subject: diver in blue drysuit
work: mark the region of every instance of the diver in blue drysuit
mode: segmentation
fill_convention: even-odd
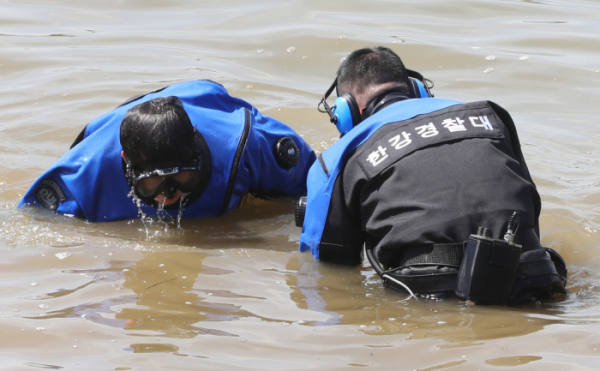
[[[316,157],[307,143],[288,126],[261,113],[245,101],[230,96],[222,86],[210,81],[191,81],[176,84],[129,100],[119,107],[89,123],[73,144],[70,150],[36,180],[17,206],[36,205],[96,222],[135,218],[144,214],[152,217],[160,208],[174,216],[184,207],[183,217],[200,218],[220,216],[238,207],[242,199],[249,193],[263,198],[274,199],[291,196],[298,197],[306,193],[306,173]]]
[[[300,242],[300,251],[309,251],[321,261],[355,265],[361,263],[363,250],[378,272],[393,287],[424,295],[453,293],[457,284],[457,276],[463,257],[465,242],[481,226],[485,226],[491,237],[499,240],[507,230],[507,222],[516,213],[520,219],[516,236],[523,247],[509,303],[515,303],[526,299],[550,297],[555,292],[565,293],[566,269],[563,260],[557,253],[540,245],[538,226],[541,201],[522,154],[516,130],[509,114],[493,102],[468,103],[432,98],[422,76],[414,71],[406,70],[399,57],[390,49],[378,47],[357,50],[344,60],[338,72],[337,78],[320,103],[342,135],[338,142],[321,154],[308,173],[308,196],[298,204],[297,225],[303,226]],[[326,100],[335,87],[339,96],[330,109]]]

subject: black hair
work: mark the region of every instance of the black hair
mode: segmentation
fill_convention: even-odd
[[[365,48],[354,51],[343,61],[338,70],[337,75],[337,83],[336,87],[338,95],[348,92],[358,95],[362,94],[371,86],[392,82],[398,83],[397,87],[409,94],[408,74],[402,61],[398,55],[389,48],[379,46],[372,48]]]
[[[186,112],[180,99],[174,96],[153,99],[135,106],[128,111],[123,119],[120,129],[120,142],[126,157],[133,165],[136,170],[143,171],[153,170],[162,166],[172,166],[190,164],[197,156],[194,139],[195,135],[195,130]]]

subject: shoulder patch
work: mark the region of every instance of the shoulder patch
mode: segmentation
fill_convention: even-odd
[[[58,196],[60,201],[62,202],[66,201],[66,197],[61,187],[55,181],[47,179],[44,179],[40,182],[44,185],[50,186],[56,193]]]
[[[40,182],[43,186],[36,190],[35,193],[36,200],[40,203],[45,207],[51,210],[57,210],[59,202],[63,202],[66,200],[66,196],[60,186],[54,181],[48,179],[44,179]]]
[[[44,207],[54,211],[58,208],[58,201],[57,197],[55,193],[52,188],[46,187],[41,187],[36,190],[35,194],[36,200],[44,206]]]
[[[504,138],[498,119],[489,105],[483,101],[464,105],[452,106],[448,108],[428,114],[418,116],[412,119],[389,124],[384,126],[366,142],[363,150],[358,154],[357,159],[359,165],[369,179],[371,179],[390,166],[404,157],[420,149],[444,143],[473,138],[486,138],[495,139]]]

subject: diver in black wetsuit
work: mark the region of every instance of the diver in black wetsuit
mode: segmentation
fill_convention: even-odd
[[[379,47],[356,50],[341,63],[336,80],[320,102],[342,134],[341,139],[319,157],[309,172],[306,208],[300,245],[301,252],[310,249],[315,257],[323,261],[355,265],[360,263],[363,246],[379,273],[387,275],[386,280],[390,285],[420,294],[455,294],[466,241],[481,227],[485,227],[485,237],[501,246],[507,228],[511,228],[510,246],[521,245],[522,252],[515,261],[516,278],[507,282],[511,299],[499,304],[514,303],[530,298],[551,297],[554,292],[565,293],[566,269],[563,260],[557,253],[540,245],[538,219],[541,207],[541,201],[522,154],[515,126],[509,114],[497,104],[486,101],[465,104],[432,97],[421,75],[406,69],[398,56],[390,49]],[[338,97],[331,109],[325,100],[335,87]],[[517,229],[508,223],[514,215],[519,215]]]

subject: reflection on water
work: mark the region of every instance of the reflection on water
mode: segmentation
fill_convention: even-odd
[[[349,369],[354,368],[439,370],[446,369],[595,369],[600,347],[600,291],[599,287],[600,210],[598,97],[600,70],[598,19],[600,5],[594,1],[359,1],[294,1],[273,2],[238,0],[223,2],[165,1],[84,3],[67,0],[59,4],[33,0],[25,4],[6,2],[1,7],[0,102],[0,276],[1,366],[2,370],[57,369],[113,370],[206,369]],[[542,197],[542,243],[559,251],[568,262],[570,294],[554,301],[534,302],[511,308],[472,306],[456,299],[416,301],[386,287],[368,265],[351,268],[318,263],[309,255],[296,252],[300,230],[293,225],[293,206],[249,198],[242,208],[222,218],[199,220],[149,218],[96,224],[38,209],[13,209],[33,180],[65,152],[86,123],[132,96],[189,79],[211,79],[300,132],[318,153],[336,141],[338,133],[314,107],[331,82],[340,60],[352,50],[367,45],[386,45],[399,52],[408,67],[419,71],[436,83],[434,93],[439,97],[468,101],[490,99],[508,109],[516,122],[527,162]]]
[[[0,274],[1,282],[0,318],[21,324],[23,328],[17,337],[27,339],[34,335],[46,340],[53,338],[53,351],[67,356],[67,350],[102,346],[134,353],[165,353],[209,359],[229,354],[220,347],[233,342],[253,344],[251,348],[265,346],[296,361],[300,358],[293,350],[305,346],[306,336],[323,345],[343,341],[353,333],[351,346],[365,347],[372,352],[384,352],[388,349],[404,352],[406,344],[432,344],[442,353],[456,351],[467,354],[465,362],[477,357],[480,348],[486,344],[511,340],[512,345],[501,347],[505,352],[534,334],[555,328],[546,335],[552,338],[557,326],[579,326],[588,329],[595,327],[599,317],[598,305],[599,295],[593,284],[599,280],[598,274],[575,266],[570,287],[571,293],[562,300],[532,303],[512,308],[473,306],[457,299],[408,301],[405,294],[383,287],[375,273],[366,265],[353,269],[316,263],[306,254],[243,248],[205,251],[192,248],[171,246],[148,251],[125,248],[113,250],[99,249],[84,245],[70,248],[71,256],[58,256],[63,249],[38,244],[25,247],[2,247],[0,258],[4,268]],[[535,361],[545,357],[519,354],[483,359],[489,365],[517,365]],[[20,348],[5,340],[0,343],[11,349]],[[325,350],[335,355],[337,346]],[[224,343],[216,339],[222,337],[232,339]],[[63,332],[64,322],[69,330],[69,335]],[[18,271],[26,265],[27,271]],[[443,363],[455,365],[457,361]]]

